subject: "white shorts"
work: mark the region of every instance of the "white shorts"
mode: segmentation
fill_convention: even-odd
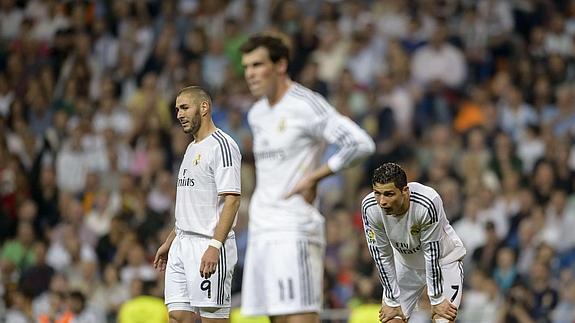
[[[404,315],[408,318],[415,308],[421,296],[426,290],[426,277],[425,270],[417,270],[406,266],[396,261],[397,280],[401,292],[400,297],[400,301]],[[463,285],[463,272],[462,261],[455,262],[441,266],[443,281],[443,296],[457,307],[460,305]]]
[[[324,248],[322,244],[303,239],[262,239],[249,239],[243,274],[241,313],[246,316],[265,315],[271,316],[313,312],[317,313],[321,310],[322,298],[323,264]]]
[[[220,258],[216,272],[208,279],[201,278],[199,270],[202,256],[208,247],[211,238],[192,234],[178,233],[169,250],[165,276],[165,302],[169,311],[179,310],[196,312],[201,316],[211,318],[228,318],[231,304],[231,285],[234,268],[237,261],[237,250],[235,238],[228,238],[220,251]]]

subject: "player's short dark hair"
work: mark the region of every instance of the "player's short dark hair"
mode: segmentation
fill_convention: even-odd
[[[249,53],[260,47],[266,48],[269,54],[270,59],[273,63],[277,63],[279,60],[284,59],[289,62],[290,54],[290,50],[288,46],[285,41],[281,38],[277,36],[266,34],[257,34],[250,37],[240,48],[241,53],[244,54]]]
[[[192,98],[194,104],[199,103],[204,101],[208,102],[208,103],[211,108],[212,104],[212,100],[211,97],[207,91],[201,87],[199,86],[189,86],[182,88],[178,93],[176,97],[177,97],[184,94],[190,94]]]
[[[404,170],[398,164],[389,162],[382,165],[375,170],[372,179],[372,185],[379,184],[385,184],[393,182],[396,187],[400,189],[404,188],[407,184],[407,176]]]

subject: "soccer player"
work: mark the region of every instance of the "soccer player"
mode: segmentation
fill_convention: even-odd
[[[178,173],[175,212],[175,228],[159,248],[155,257],[154,266],[165,273],[165,301],[169,312],[170,322],[193,322],[194,312],[201,316],[202,322],[228,322],[231,304],[230,299],[233,268],[237,261],[237,252],[234,234],[232,230],[240,203],[240,170],[241,156],[238,146],[229,135],[216,128],[211,117],[212,100],[204,90],[198,87],[193,86],[184,88],[177,95],[175,107],[178,119],[186,133],[192,134],[194,140],[188,145]]]
[[[253,133],[253,147],[256,171],[256,186],[249,207],[248,243],[244,268],[242,295],[242,314],[247,315],[266,315],[271,317],[272,322],[297,323],[318,322],[322,303],[323,260],[325,243],[323,218],[316,207],[316,189],[320,180],[366,157],[373,152],[375,146],[370,136],[348,118],[341,115],[320,95],[291,80],[287,74],[289,53],[288,47],[280,38],[266,35],[255,35],[248,39],[241,48],[245,78],[252,94],[259,99],[248,112],[248,121]],[[324,164],[319,164],[327,144],[335,144],[340,149]]]
[[[434,189],[416,182],[408,183],[406,174],[400,166],[394,163],[386,163],[375,170],[372,180],[373,191],[362,200],[362,215],[366,239],[370,253],[377,267],[383,288],[383,299],[379,317],[382,322],[404,322],[409,318],[426,286],[428,295],[432,306],[432,319],[435,323],[454,322],[461,299],[463,278],[462,259],[466,252],[462,242],[447,220],[441,198]]]

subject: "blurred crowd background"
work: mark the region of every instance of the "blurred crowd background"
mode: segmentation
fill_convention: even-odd
[[[239,46],[252,32],[279,31],[288,35],[292,47],[291,78],[324,95],[342,114],[349,116],[369,132],[377,143],[377,153],[363,164],[324,181],[320,188],[321,208],[326,219],[325,322],[346,322],[346,314],[364,304],[381,302],[381,287],[363,237],[359,206],[362,197],[370,191],[370,171],[386,160],[404,165],[411,180],[431,185],[441,194],[447,215],[467,247],[464,296],[459,314],[459,322],[575,322],[575,38],[575,1],[571,0],[285,0],[155,0],[31,1],[0,0],[0,322],[112,322],[140,304],[158,304],[163,294],[163,277],[152,268],[153,255],[173,225],[176,172],[190,137],[183,133],[174,115],[174,98],[179,88],[193,83],[208,88],[214,99],[214,118],[218,127],[235,137],[243,153],[243,202],[236,229],[240,257],[234,279],[234,299],[241,293],[241,272],[246,243],[247,206],[254,182],[250,131],[244,118],[253,100],[243,80]],[[427,322],[429,307],[424,298],[412,322]]]

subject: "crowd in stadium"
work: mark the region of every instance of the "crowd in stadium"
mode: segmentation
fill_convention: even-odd
[[[242,204],[236,226],[239,260],[234,277],[234,297],[241,292],[241,273],[247,237],[248,206],[254,180],[251,134],[244,117],[253,101],[243,78],[239,48],[251,33],[266,31],[282,32],[289,36],[292,49],[290,74],[295,81],[324,95],[333,106],[363,127],[376,140],[376,153],[363,164],[325,180],[320,187],[321,211],[325,215],[327,240],[324,285],[325,309],[352,309],[360,304],[381,302],[382,289],[363,236],[360,208],[361,198],[371,190],[371,172],[384,161],[395,161],[406,169],[410,180],[422,182],[436,189],[442,197],[449,220],[466,246],[464,295],[458,317],[459,322],[575,322],[575,132],[575,1],[551,0],[269,0],[178,0],[116,1],[0,0],[0,322],[47,322],[56,317],[73,317],[79,322],[113,322],[132,301],[146,296],[163,297],[163,280],[151,265],[155,252],[173,226],[176,172],[190,138],[175,119],[174,100],[179,88],[194,84],[208,88],[214,100],[214,121],[218,127],[235,138],[242,152]],[[429,308],[422,299],[422,312]]]

